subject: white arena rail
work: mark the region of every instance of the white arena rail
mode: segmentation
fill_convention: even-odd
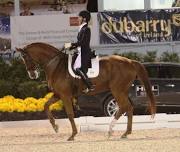
[[[133,118],[133,130],[150,129],[170,128],[180,128],[180,114],[156,114],[155,118],[153,119],[152,120],[150,115],[142,115],[138,116],[136,114]],[[108,131],[110,122],[112,121],[113,117],[98,117],[84,116],[86,117],[75,118],[75,121],[78,128],[79,132],[90,131]],[[30,120],[28,121],[12,121],[0,122],[0,128],[29,127],[51,127],[49,120]],[[114,128],[114,130],[126,130],[127,122],[127,118],[126,116],[122,116],[117,122]],[[68,126],[70,127],[70,123],[68,119],[56,119],[56,122],[59,126],[61,128]]]

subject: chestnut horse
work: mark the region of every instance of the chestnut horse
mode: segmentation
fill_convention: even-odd
[[[72,128],[72,135],[67,140],[74,140],[74,137],[77,133],[77,129],[74,121],[73,100],[75,98],[79,95],[83,93],[82,91],[85,87],[81,79],[76,79],[71,76],[68,71],[68,56],[63,50],[59,50],[51,45],[43,43],[33,43],[23,48],[15,48],[20,52],[24,62],[30,78],[32,79],[36,79],[39,77],[39,73],[37,69],[37,65],[42,65],[46,75],[48,86],[54,94],[50,100],[46,103],[44,108],[47,113],[48,117],[53,128],[57,133],[58,127],[49,108],[50,105],[56,102],[60,99],[63,101],[64,107],[71,124]],[[153,118],[156,112],[156,104],[154,96],[151,89],[151,86],[146,69],[142,64],[134,60],[131,60],[127,58],[116,55],[109,55],[111,56],[100,57],[100,69],[99,74],[96,78],[92,78],[91,80],[95,86],[95,90],[89,93],[92,95],[102,91],[109,90],[113,93],[112,94],[116,100],[120,110],[117,111],[112,122],[111,123],[109,129],[109,135],[111,135],[114,124],[119,118],[122,114],[126,113],[128,118],[127,127],[126,132],[121,137],[125,137],[132,132],[132,127],[133,107],[131,103],[128,98],[128,93],[133,81],[138,77],[142,83],[145,87],[149,101],[149,109]]]

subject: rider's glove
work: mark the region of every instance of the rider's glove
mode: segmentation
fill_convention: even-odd
[[[65,43],[64,46],[65,49],[70,49],[72,46],[72,44],[70,43]]]

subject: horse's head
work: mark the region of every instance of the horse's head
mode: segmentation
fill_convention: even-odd
[[[36,65],[38,65],[33,60],[31,56],[26,49],[27,48],[16,48],[17,51],[21,53],[21,57],[26,67],[26,69],[30,78],[31,79],[35,79],[39,78],[40,74],[40,73]]]

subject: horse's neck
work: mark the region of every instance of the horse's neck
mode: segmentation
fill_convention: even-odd
[[[49,45],[42,43],[34,43],[32,44],[28,46],[27,45],[27,49],[31,55],[34,60],[38,63],[42,65],[44,65],[48,63],[53,57],[57,55],[58,51],[57,49]]]
[[[48,83],[51,87],[53,87],[52,85],[55,80],[56,82],[56,78],[61,77],[62,79],[62,76],[65,80],[65,74],[67,70],[67,56],[64,55],[64,57],[62,56],[56,55],[58,56],[56,56],[52,59],[49,62],[45,68],[45,71]]]
[[[60,61],[58,56],[56,56],[51,59],[50,60],[46,65],[44,68],[46,69],[44,70],[48,72],[45,73],[49,73],[47,74],[51,75],[51,72],[52,74],[58,65]]]
[[[42,64],[46,66],[48,64],[54,60],[54,58],[58,55],[53,53],[53,54],[44,53],[43,58],[40,58],[39,60]]]

